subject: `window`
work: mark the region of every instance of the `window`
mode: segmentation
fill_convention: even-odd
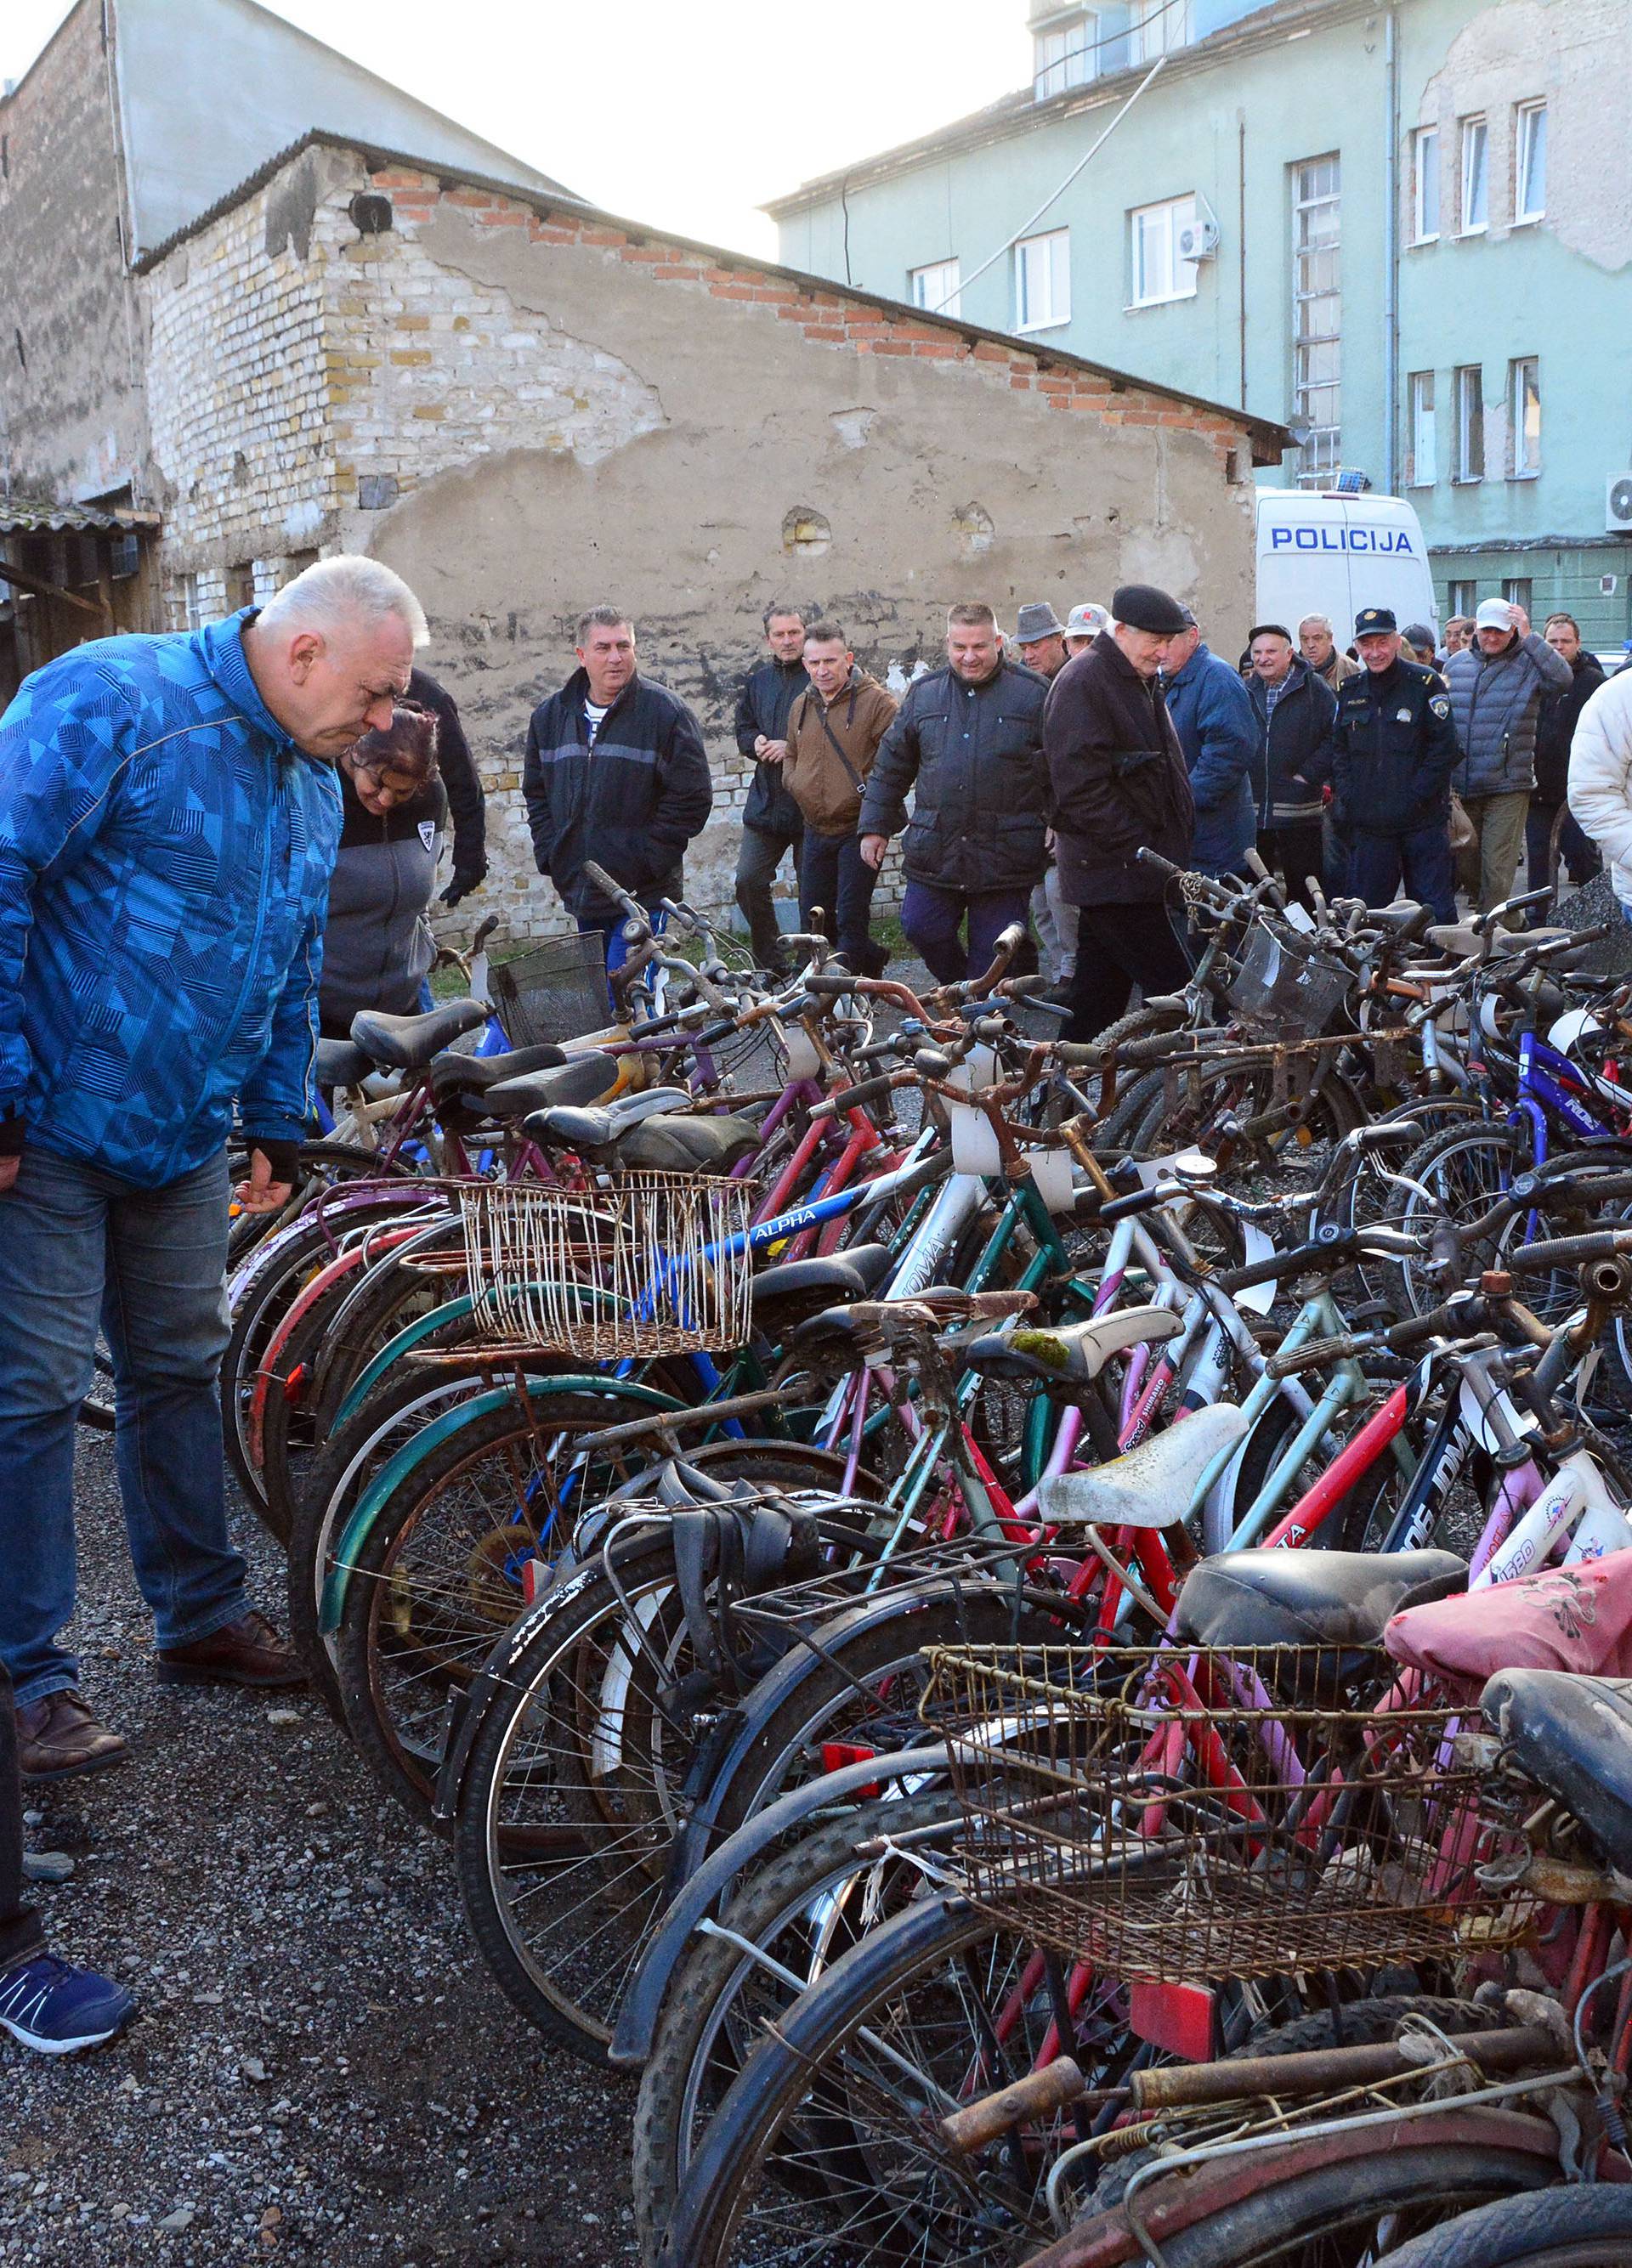
[[[1532,578],[1505,578],[1502,585],[1502,596],[1506,602],[1521,607],[1528,616],[1532,611]]]
[[[317,563],[320,555],[316,548],[297,551],[288,555],[286,573],[284,578],[285,582],[292,579],[309,567]]]
[[[181,578],[181,593],[182,629],[194,631],[203,626],[203,617],[198,574],[191,571],[183,573]]]
[[[1015,247],[1015,328],[1023,332],[1062,325],[1070,320],[1069,231],[1061,229],[1020,240]]]
[[[1516,359],[1509,365],[1509,410],[1511,443],[1510,477],[1517,479],[1536,478],[1540,469],[1541,409],[1539,383],[1539,359],[1532,357]]]
[[[1181,232],[1193,225],[1196,215],[1196,199],[1192,195],[1135,210],[1130,213],[1130,247],[1131,305],[1139,307],[1197,295],[1197,269],[1195,261],[1180,258],[1178,246]]]
[[[1085,11],[1064,18],[1037,31],[1034,44],[1035,70],[1034,97],[1039,102],[1090,81],[1097,73],[1097,15]]]
[[[1142,63],[1151,63],[1160,55],[1181,48],[1191,41],[1190,0],[1133,0],[1131,17],[1134,60]]]
[[[1484,439],[1481,369],[1478,365],[1458,367],[1454,373],[1455,402],[1457,427],[1454,482],[1471,483],[1482,480],[1484,474]]]
[[[1409,378],[1411,464],[1407,477],[1409,485],[1429,487],[1436,482],[1436,377],[1433,372],[1412,373]]]
[[[1301,484],[1323,485],[1335,472],[1340,459],[1340,360],[1341,304],[1340,284],[1340,159],[1334,153],[1293,166],[1293,279],[1296,320],[1294,352],[1294,416],[1309,429],[1302,445]]]
[[[1439,232],[1440,205],[1439,136],[1437,128],[1419,129],[1414,138],[1414,242],[1425,243],[1437,239]]]
[[[1472,617],[1476,612],[1478,602],[1478,585],[1474,580],[1451,581],[1448,585],[1448,606],[1450,614]]]
[[[1461,194],[1460,232],[1464,236],[1485,231],[1488,215],[1488,129],[1483,116],[1466,119],[1461,122]]]
[[[929,312],[954,315],[961,313],[960,296],[961,271],[959,260],[952,259],[909,270],[910,298],[914,306]]]
[[[1516,113],[1514,186],[1514,225],[1535,222],[1544,217],[1546,203],[1547,106],[1543,102],[1522,104]]]
[[[255,578],[254,563],[248,562],[228,566],[225,578],[226,608],[230,614],[255,604]]]

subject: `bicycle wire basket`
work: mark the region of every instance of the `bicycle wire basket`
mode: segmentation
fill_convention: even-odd
[[[1485,1884],[1480,1871],[1517,1839],[1480,1816],[1485,1766],[1458,1732],[1467,1705],[1396,1705],[1398,1668],[1377,1647],[1125,1648],[1101,1654],[1052,1648],[932,1648],[922,1715],[944,1731],[964,1826],[949,1867],[971,1902],[1059,1953],[1124,1979],[1188,1984],[1472,1957],[1515,1944],[1531,1926],[1532,1897]]]
[[[1355,984],[1355,974],[1340,962],[1294,951],[1266,922],[1254,921],[1226,994],[1230,1007],[1247,1022],[1279,1036],[1314,1037],[1323,1033]]]
[[[740,1347],[749,1336],[751,1268],[744,1243],[752,1192],[740,1181],[654,1171],[624,1174],[603,1188],[577,1192],[530,1183],[467,1185],[461,1192],[466,1261],[479,1338],[460,1351],[498,1356],[553,1352],[598,1362]]]
[[[578,1038],[605,1029],[612,1022],[601,933],[592,932],[556,937],[506,961],[492,963],[489,971],[491,993],[513,1048],[535,1047]]]

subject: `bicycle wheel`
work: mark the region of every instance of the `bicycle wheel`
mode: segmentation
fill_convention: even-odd
[[[381,1506],[353,1563],[334,1649],[336,1676],[346,1725],[359,1752],[385,1787],[422,1823],[430,1824],[431,1802],[446,1741],[449,1698],[471,1683],[503,1629],[521,1612],[527,1565],[559,1557],[584,1506],[598,1504],[650,1462],[643,1444],[580,1457],[577,1439],[650,1415],[647,1403],[613,1390],[605,1394],[549,1396],[520,1413],[513,1398],[453,1434],[415,1462]]]
[[[700,2135],[746,2059],[798,1992],[875,1925],[921,1891],[923,1874],[911,1860],[890,1853],[869,1859],[858,1855],[860,1846],[876,1835],[902,1835],[958,1817],[955,1798],[944,1788],[879,1798],[801,1832],[743,1882],[721,1915],[720,1933],[698,1933],[669,1986],[650,2055],[642,2070],[632,2134],[632,2180],[637,2234],[644,2257],[652,2261]]]
[[[1003,2148],[970,2160],[949,2150],[939,2132],[942,2115],[1030,2070],[1044,2047],[1074,2055],[1093,2088],[1114,2083],[1135,2051],[1120,1988],[1089,1979],[1067,1997],[1060,1970],[1023,1936],[950,1897],[923,1898],[866,1937],[801,1996],[750,2058],[706,2131],[677,2200],[661,2257],[692,2268],[776,2263],[776,2268],[855,2268],[905,2260],[963,2268],[1018,2268],[1052,2234],[1042,2189],[1055,2156],[1077,2133],[1069,2112],[1034,2122]]]
[[[1632,2257],[1632,2189],[1619,2183],[1588,2187],[1571,2186],[1502,2199],[1466,2213],[1437,2230],[1415,2238],[1388,2257],[1388,2268],[1621,2268]]]

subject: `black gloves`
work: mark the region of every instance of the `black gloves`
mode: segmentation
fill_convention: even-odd
[[[474,865],[461,865],[456,860],[449,884],[440,895],[439,903],[451,908],[456,906],[462,899],[480,887],[485,880],[488,869],[485,858]]]

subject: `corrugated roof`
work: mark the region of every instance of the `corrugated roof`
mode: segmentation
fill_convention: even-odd
[[[161,526],[161,516],[154,512],[81,504],[67,505],[14,499],[0,499],[0,534],[36,534],[70,532],[156,530]]]

